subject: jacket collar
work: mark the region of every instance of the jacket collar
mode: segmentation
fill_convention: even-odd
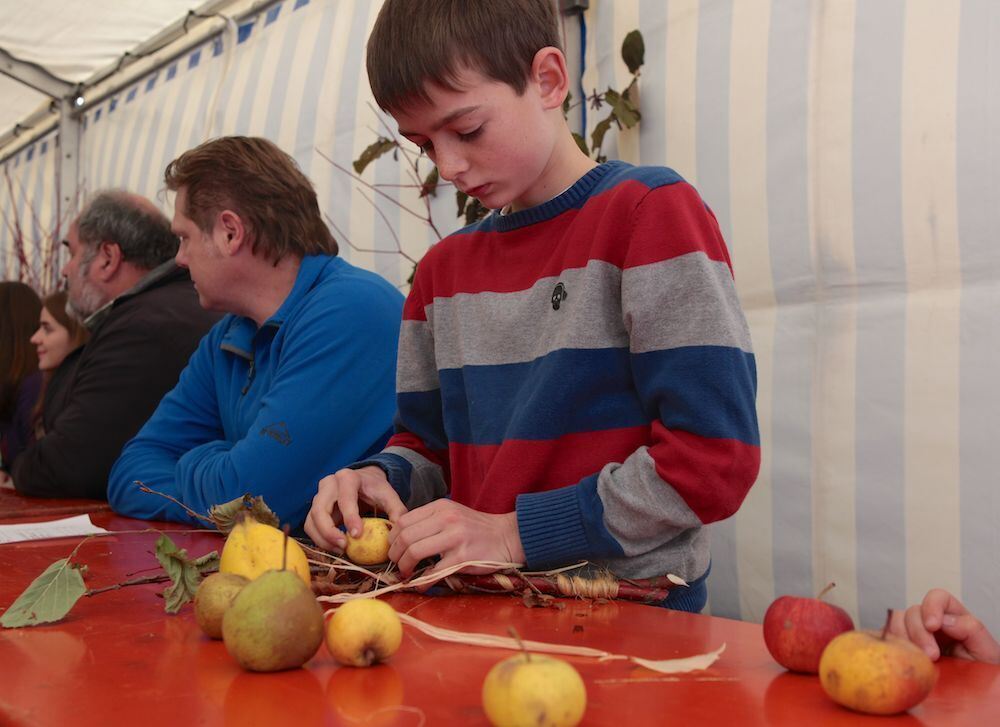
[[[187,274],[178,267],[174,260],[170,259],[150,271],[138,282],[132,287],[97,310],[84,320],[84,324],[93,334],[100,327],[107,318],[113,308],[123,302],[151,288],[155,287],[162,282],[168,282],[168,279],[179,278]]]

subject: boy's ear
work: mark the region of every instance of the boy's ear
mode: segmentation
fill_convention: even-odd
[[[569,78],[564,55],[559,49],[552,47],[546,47],[539,50],[534,57],[531,69],[531,82],[537,87],[539,95],[546,109],[561,108],[569,90]]]

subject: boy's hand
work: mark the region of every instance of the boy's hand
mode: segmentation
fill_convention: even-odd
[[[391,543],[389,558],[397,564],[402,575],[409,578],[419,561],[437,555],[442,557],[431,571],[438,571],[464,561],[493,561],[523,564],[525,558],[518,531],[516,513],[496,514],[483,513],[446,499],[439,499],[402,515],[395,523],[389,537]],[[488,568],[469,568],[463,572],[476,573],[487,573],[493,570]]]
[[[1000,664],[1000,646],[980,621],[966,609],[960,601],[947,591],[940,589],[933,589],[926,595],[921,604],[912,606],[904,612],[894,611],[890,627],[892,633],[909,639],[925,651],[932,660],[936,660],[943,654],[976,661]]]
[[[382,512],[394,523],[408,511],[389,483],[382,469],[376,466],[368,466],[356,470],[344,469],[323,478],[320,482],[304,527],[307,534],[320,547],[329,550],[343,550],[346,546],[346,537],[339,527],[342,522],[354,537],[361,534],[362,524],[358,506],[359,498]]]

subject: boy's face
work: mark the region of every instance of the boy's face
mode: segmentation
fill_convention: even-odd
[[[440,176],[489,208],[496,209],[511,205],[516,211],[539,204],[564,191],[552,188],[553,128],[537,86],[530,81],[521,97],[508,84],[488,79],[476,71],[466,70],[459,75],[458,92],[436,85],[428,85],[431,104],[421,103],[393,112],[401,134],[425,151],[438,168]]]

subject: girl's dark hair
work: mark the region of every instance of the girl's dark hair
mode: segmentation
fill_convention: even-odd
[[[42,303],[38,296],[30,286],[20,282],[5,281],[0,283],[0,420],[9,420],[14,411],[21,382],[38,369],[38,359],[30,339],[37,327]]]
[[[42,304],[52,317],[69,332],[70,353],[86,343],[90,336],[89,330],[75,317],[68,312],[67,305],[68,297],[67,292],[63,290],[49,295],[43,299]],[[37,437],[41,436],[43,432],[41,427],[44,408],[44,401],[49,382],[54,372],[50,371],[44,371],[41,389],[35,406],[32,412],[32,419]]]

